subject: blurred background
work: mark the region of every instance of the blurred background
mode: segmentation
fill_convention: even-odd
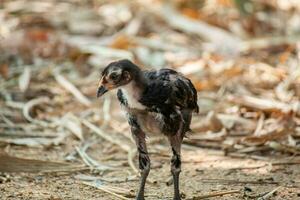
[[[214,199],[255,199],[260,197],[284,199],[299,199],[300,175],[300,99],[300,4],[299,0],[137,0],[132,1],[110,0],[0,0],[0,199],[133,199],[138,180],[136,151],[127,123],[113,92],[100,99],[96,99],[96,92],[101,70],[111,61],[128,58],[146,70],[165,68],[173,68],[191,79],[198,92],[200,113],[194,116],[192,126],[193,131],[184,142],[182,155],[183,167],[181,186],[185,199],[201,199],[205,195],[224,191],[230,194]],[[147,199],[173,199],[169,168],[170,156],[169,146],[164,138],[151,138],[147,139],[152,161],[152,167],[146,192]]]

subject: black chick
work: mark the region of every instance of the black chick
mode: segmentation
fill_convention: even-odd
[[[140,185],[136,199],[139,200],[144,200],[144,190],[146,179],[150,170],[150,161],[147,150],[145,138],[147,133],[153,133],[164,134],[169,140],[173,154],[171,161],[171,172],[173,176],[174,184],[174,200],[180,200],[179,183],[179,176],[181,169],[181,144],[186,132],[190,130],[190,125],[193,111],[198,112],[197,97],[197,93],[191,81],[175,71],[170,69],[163,69],[155,71],[144,71],[128,60],[120,60],[109,64],[103,71],[97,94],[98,98],[111,89],[118,88],[117,96],[128,117],[128,122],[131,128],[132,134],[136,142],[137,148],[139,155],[139,167],[141,171],[141,176]]]

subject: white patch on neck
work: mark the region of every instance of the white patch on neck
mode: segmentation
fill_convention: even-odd
[[[145,106],[141,104],[138,100],[139,99],[139,95],[137,89],[139,89],[135,86],[133,85],[135,84],[132,80],[131,82],[119,88],[121,89],[123,94],[127,101],[129,109],[130,108],[131,108],[143,110],[145,109]]]

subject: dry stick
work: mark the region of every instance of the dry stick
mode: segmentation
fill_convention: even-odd
[[[126,197],[135,197],[135,193],[134,195],[133,191],[125,190],[127,189],[111,186],[103,185],[102,188],[106,189],[112,192],[114,192],[118,194],[123,195]]]
[[[221,183],[228,184],[279,184],[282,182],[268,181],[242,181],[230,179],[220,179],[217,178],[213,179],[202,179],[200,180],[204,183],[214,183],[223,184]]]
[[[135,166],[133,162],[133,157],[135,156],[136,152],[136,150],[132,150],[130,146],[125,144],[121,141],[114,138],[109,135],[111,134],[108,134],[103,131],[99,128],[97,127],[93,124],[86,120],[82,119],[82,123],[93,131],[101,137],[106,140],[110,142],[119,146],[128,153],[128,162],[129,166],[133,169],[134,172],[138,174],[139,171],[138,170]]]
[[[266,200],[270,198],[274,193],[282,187],[283,186],[279,186],[277,187],[263,196],[258,198],[258,200]]]
[[[126,200],[130,200],[130,199],[117,194],[107,189],[100,186],[95,186],[95,185],[88,182],[81,182],[84,184],[89,186],[96,187],[96,188],[101,190],[114,196],[120,199]]]
[[[189,200],[196,200],[208,198],[213,197],[220,196],[228,194],[240,193],[240,190],[231,190],[227,191],[221,191],[215,192],[208,194],[195,197],[194,197]]]
[[[56,70],[53,73],[54,77],[59,84],[64,88],[70,92],[78,101],[84,105],[89,106],[91,105],[91,101],[85,96],[69,81]]]
[[[63,169],[53,170],[46,170],[40,172],[44,173],[69,173],[83,171],[89,170],[89,167],[83,166],[79,166],[81,167],[72,167]]]
[[[227,170],[239,170],[250,169],[254,169],[263,168],[269,166],[269,164],[264,164],[256,166],[244,167],[238,167],[230,168]]]

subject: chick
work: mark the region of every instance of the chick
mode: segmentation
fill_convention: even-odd
[[[137,147],[139,160],[139,166],[141,173],[140,184],[136,199],[139,200],[144,200],[144,190],[147,177],[150,171],[150,159],[148,153],[145,139],[147,135],[153,133],[166,135],[170,143],[173,155],[171,159],[171,172],[173,176],[174,184],[174,200],[180,200],[179,181],[179,175],[181,171],[181,147],[182,141],[185,135],[190,129],[190,125],[193,112],[199,112],[197,101],[197,92],[191,81],[179,73],[171,69],[164,69],[149,71],[143,71],[135,64],[128,60],[120,60],[109,64],[102,72],[97,93],[98,98],[111,89],[118,89],[117,95],[122,107],[126,112],[131,131]]]

